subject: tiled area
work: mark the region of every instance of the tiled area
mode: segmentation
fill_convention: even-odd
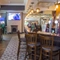
[[[6,48],[9,43],[9,42],[13,35],[14,36],[16,35],[14,34],[5,34],[2,36],[2,40],[0,40],[0,59],[1,57],[4,52]]]
[[[10,41],[9,40],[4,40],[5,41],[4,44],[6,45],[6,47],[4,47],[5,48],[4,51],[2,51],[2,54],[1,54],[2,56],[0,57],[0,60],[17,60],[18,37],[15,34],[14,35],[11,34],[11,35],[9,35],[10,37],[9,37],[5,35],[4,37],[4,39],[10,38],[11,40]],[[24,60],[24,57],[25,57],[25,51],[26,51],[26,42],[23,41],[21,42],[21,46],[20,47],[22,48],[20,50],[19,60]],[[21,35],[21,38],[23,38],[24,37],[24,34],[23,35]],[[6,42],[8,45],[5,44],[5,42]],[[10,42],[8,43],[8,41]],[[5,38],[6,37],[6,38]],[[3,45],[2,45],[3,46]],[[3,48],[3,47],[2,48]]]
[[[12,38],[9,43],[7,47],[2,56],[0,60],[17,60],[17,51],[18,45],[18,41],[16,37],[12,37]]]
[[[2,37],[3,40],[11,40],[12,37],[18,35],[16,34],[4,34]]]
[[[0,60],[17,60],[17,52],[18,42],[18,38],[16,34],[7,34],[9,35],[5,35],[4,38],[5,39],[7,40],[0,41]],[[26,43],[27,42],[23,41],[22,40],[21,44],[20,48],[21,46],[19,56],[19,60],[24,60],[26,51]],[[55,60],[59,60],[58,59],[57,55],[56,57],[54,57]],[[22,34],[21,37],[22,39],[24,36],[24,34]],[[9,41],[8,39],[9,37]],[[28,60],[27,58],[26,60]]]

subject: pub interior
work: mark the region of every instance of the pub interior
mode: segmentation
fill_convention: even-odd
[[[0,6],[1,4],[0,13],[0,59],[3,60],[60,60],[60,0],[53,0],[55,1],[51,0],[16,0],[18,1],[11,0],[7,1],[9,0],[1,0],[0,3],[1,1]]]
[[[25,35],[27,43],[27,50],[29,58],[33,59],[34,60],[54,60],[52,59],[57,60],[59,59],[60,60],[60,52],[59,53],[57,52],[60,51],[60,13],[59,14],[60,9],[59,8],[60,5],[59,4],[57,9],[56,7],[56,10],[52,10],[50,15],[49,13],[47,14],[45,13],[44,15],[44,11],[41,11],[39,10],[38,14],[36,9],[36,11],[33,10],[34,12],[30,14],[31,13],[28,13],[25,19],[25,23],[24,28],[26,30],[24,30],[26,34]],[[57,55],[58,54],[59,56],[59,58],[56,59],[55,57],[55,59],[52,57]],[[30,53],[28,52],[31,51]],[[35,47],[34,45],[35,43]],[[28,49],[29,48],[31,49]],[[41,54],[38,54],[39,53]]]

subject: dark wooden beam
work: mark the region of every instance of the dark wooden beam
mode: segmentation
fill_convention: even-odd
[[[0,10],[25,10],[25,6],[23,5],[1,5],[0,8]]]

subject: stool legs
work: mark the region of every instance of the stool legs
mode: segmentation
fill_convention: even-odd
[[[59,51],[59,60],[60,60],[60,49]]]
[[[52,60],[52,52],[50,52],[50,56],[49,60]]]
[[[39,60],[42,60],[42,47],[40,50],[40,56]]]

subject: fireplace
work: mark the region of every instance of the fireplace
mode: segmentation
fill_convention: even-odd
[[[16,33],[18,29],[18,25],[11,25],[11,31],[12,33]]]

